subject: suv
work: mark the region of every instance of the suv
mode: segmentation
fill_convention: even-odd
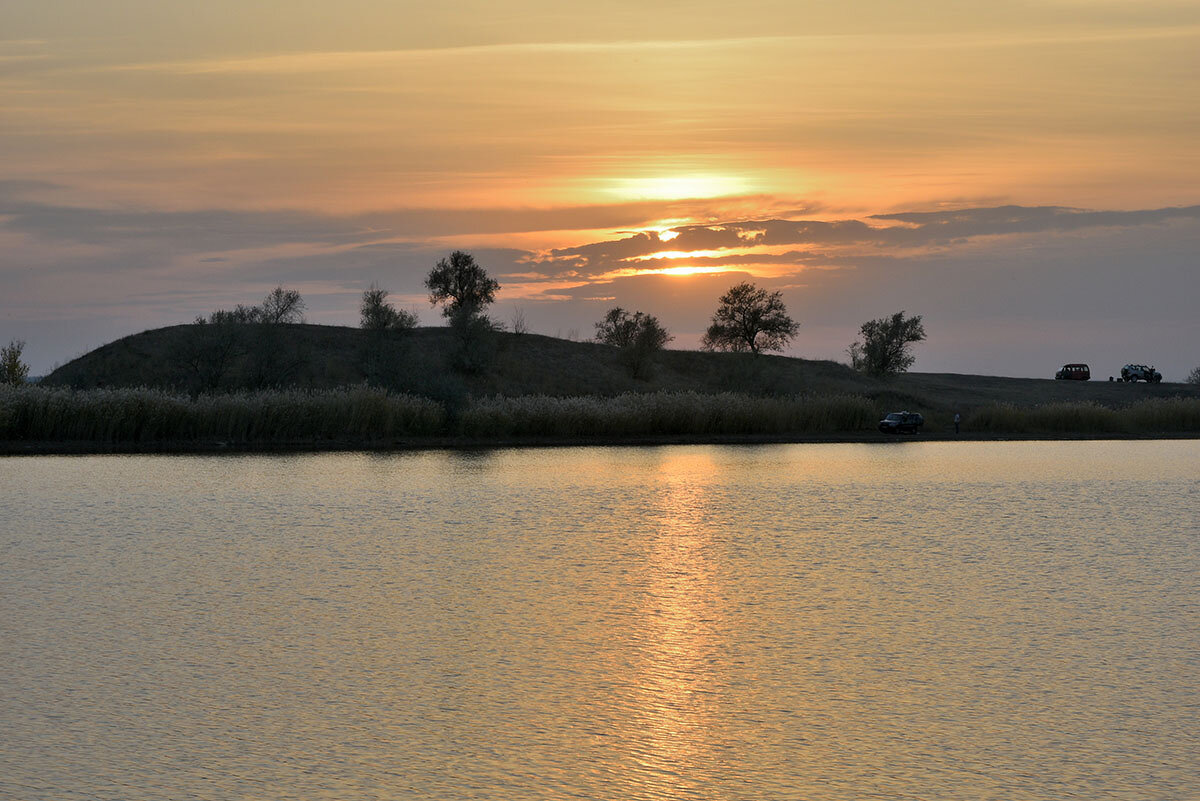
[[[1085,381],[1090,380],[1090,367],[1086,364],[1077,363],[1073,364],[1067,364],[1055,373],[1055,379],[1060,380],[1080,380]]]
[[[903,411],[888,414],[879,423],[879,430],[884,433],[897,434],[915,434],[919,432],[924,422],[922,414]]]
[[[1162,375],[1153,366],[1149,367],[1143,365],[1127,364],[1121,368],[1121,376],[1119,380],[1126,382],[1135,382],[1142,380],[1152,383],[1159,383],[1162,379]]]

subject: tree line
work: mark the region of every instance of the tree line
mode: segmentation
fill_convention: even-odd
[[[800,324],[789,316],[780,291],[769,291],[746,281],[734,285],[718,299],[718,305],[700,343],[704,351],[748,352],[754,354],[783,350],[797,334]],[[493,301],[500,284],[467,252],[457,250],[437,262],[425,280],[431,305],[442,305],[442,313],[459,334],[462,347],[469,347],[500,327],[483,313]],[[854,369],[881,377],[906,371],[915,360],[910,345],[926,339],[921,315],[908,316],[902,311],[889,317],[868,321],[860,327],[861,338],[847,349]],[[595,325],[594,341],[619,348],[631,376],[642,377],[648,371],[653,356],[674,338],[655,316],[645,312],[614,307]],[[410,328],[416,326],[416,314],[400,312],[386,302],[387,292],[374,285],[363,294],[360,326],[377,330]],[[513,319],[513,333],[525,333],[524,316],[519,313]]]
[[[306,304],[299,291],[278,286],[257,305],[221,309],[194,318],[195,325],[208,327],[203,335],[180,340],[173,355],[195,389],[208,390],[218,388],[235,363],[248,362],[254,385],[280,385],[296,372],[305,357],[297,345],[277,331],[281,325],[303,323]],[[485,314],[501,285],[468,252],[456,250],[436,263],[424,281],[430,304],[440,308],[455,336],[454,366],[466,373],[479,372],[490,364],[498,347],[494,334],[504,328]],[[723,294],[700,343],[703,350],[756,354],[783,350],[797,334],[801,325],[788,314],[781,292],[765,290],[749,282],[740,282]],[[909,317],[903,312],[862,324],[861,339],[848,348],[853,368],[882,377],[906,371],[914,361],[909,346],[926,338],[920,315]],[[650,370],[654,356],[674,339],[657,317],[644,311],[613,307],[595,325],[594,341],[617,348],[631,376],[642,379]],[[360,297],[360,328],[380,333],[408,331],[419,323],[416,312],[397,308],[388,300],[389,292],[373,283]],[[29,372],[20,358],[25,342],[14,341],[0,351],[0,383],[21,384]],[[513,333],[522,334],[528,329],[519,310],[512,320]],[[258,333],[250,337],[248,326],[255,326]]]
[[[504,328],[485,314],[501,285],[468,253],[458,249],[436,263],[424,281],[431,305],[438,306],[456,336],[455,366],[467,373],[479,371],[489,364],[496,350],[495,333]],[[194,319],[195,324],[213,327],[210,335],[182,345],[178,359],[193,375],[193,383],[202,388],[215,388],[233,360],[245,356],[251,347],[233,329],[252,324],[271,327],[304,322],[305,303],[298,291],[280,286],[271,291],[259,305],[217,310]],[[701,350],[757,353],[782,351],[796,336],[801,325],[788,314],[780,291],[769,291],[749,282],[739,282],[719,297],[717,307],[701,340]],[[926,339],[922,316],[901,312],[862,323],[859,338],[846,349],[853,369],[882,378],[907,371],[915,361],[911,345]],[[618,348],[632,377],[645,377],[656,354],[674,338],[655,316],[644,311],[613,307],[595,325],[594,341]],[[378,332],[402,332],[416,327],[419,321],[415,311],[398,309],[388,301],[389,291],[373,284],[361,294],[360,328]],[[279,336],[272,335],[256,363],[263,384],[281,383],[302,360],[302,354],[279,348]],[[20,385],[26,381],[29,367],[22,362],[23,341],[15,340],[0,349],[0,384]],[[512,333],[523,334],[528,328],[519,309],[512,319]],[[1199,366],[1184,380],[1200,385]]]

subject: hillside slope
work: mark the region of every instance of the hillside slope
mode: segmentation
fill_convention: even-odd
[[[619,351],[609,346],[529,334],[496,333],[487,368],[468,374],[454,367],[458,344],[449,328],[421,328],[406,332],[369,332],[354,328],[310,325],[179,325],[128,336],[90,352],[55,370],[42,383],[80,388],[142,386],[202,391],[227,391],[288,386],[331,388],[365,383],[451,402],[469,395],[605,395],[666,390],[725,391],[774,395],[812,393],[861,395],[874,399],[881,408],[903,408],[946,414],[1001,402],[1026,406],[1057,402],[1090,401],[1116,408],[1147,397],[1200,396],[1200,387],[1181,384],[1127,384],[1103,381],[1078,382],[968,375],[910,373],[885,382],[859,374],[842,364],[777,356],[668,350],[660,353],[646,378],[631,378]]]

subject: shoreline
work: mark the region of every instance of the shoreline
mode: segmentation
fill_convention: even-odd
[[[402,452],[440,450],[486,450],[520,448],[625,447],[683,445],[839,444],[881,444],[921,442],[1087,441],[1176,440],[1200,440],[1199,432],[1131,434],[1107,432],[1085,433],[928,433],[917,435],[887,435],[872,431],[793,434],[597,436],[424,437],[411,437],[386,440],[357,439],[299,440],[262,443],[208,440],[146,442],[46,441],[0,441],[0,456],[93,455],[161,455],[264,454],[346,452]]]

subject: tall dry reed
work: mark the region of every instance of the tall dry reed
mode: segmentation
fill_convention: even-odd
[[[993,433],[1132,434],[1167,434],[1200,431],[1200,398],[1173,397],[1147,399],[1116,409],[1086,402],[1074,403],[1055,403],[1029,407],[1020,407],[1010,404],[999,404],[974,410],[966,422],[969,430]]]
[[[317,439],[383,439],[400,436],[424,436],[438,434],[445,425],[445,411],[435,401],[410,395],[397,395],[366,387],[323,391],[278,390],[191,397],[154,388],[81,390],[28,386],[0,390],[0,438],[12,440],[135,443],[212,440],[251,444]]]
[[[618,436],[655,435],[769,434],[851,431],[872,427],[878,418],[873,404],[865,398],[850,396],[815,396],[759,397],[731,393],[661,392],[657,393],[629,393],[614,397],[587,396],[562,398],[545,396],[495,397],[474,400],[462,412],[458,421],[460,433],[473,437],[520,436]]]

